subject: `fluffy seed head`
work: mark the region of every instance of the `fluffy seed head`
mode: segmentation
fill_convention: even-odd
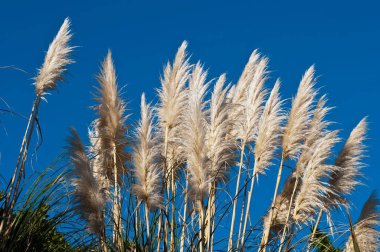
[[[288,117],[288,121],[283,134],[282,145],[283,153],[284,157],[288,157],[293,159],[297,157],[300,151],[308,129],[309,121],[312,115],[312,108],[314,99],[317,93],[314,88],[315,83],[314,72],[314,66],[311,66],[306,72],[303,77],[299,86],[296,97],[293,99],[292,106],[290,113]]]
[[[277,80],[266,103],[263,113],[259,122],[258,131],[255,143],[254,151],[255,161],[255,169],[254,174],[265,174],[265,169],[273,163],[271,161],[278,146],[278,142],[281,132],[281,124],[284,118],[284,116],[281,108],[282,102],[280,98],[279,93],[280,82]]]
[[[324,209],[324,203],[328,194],[332,193],[332,191],[328,184],[324,180],[332,173],[336,170],[336,166],[325,164],[332,152],[332,149],[339,140],[337,136],[338,131],[333,131],[328,133],[313,144],[310,149],[311,152],[310,157],[305,164],[304,171],[301,180],[301,184],[295,199],[295,202],[293,218],[298,223],[303,223],[313,221],[314,216],[320,209]]]
[[[50,90],[55,89],[57,82],[63,79],[63,75],[66,70],[67,65],[74,62],[69,58],[74,47],[69,46],[69,42],[72,36],[70,32],[70,20],[66,18],[56,36],[50,45],[47,52],[45,56],[44,62],[41,68],[39,69],[37,77],[35,78],[35,82],[36,92],[37,96],[43,96],[46,92]]]
[[[365,146],[364,141],[366,140],[367,128],[367,119],[363,118],[359,123],[352,131],[349,137],[346,141],[336,160],[335,164],[339,169],[332,176],[329,182],[330,185],[336,193],[334,196],[328,197],[336,204],[345,204],[346,200],[345,199],[347,195],[351,194],[354,189],[356,185],[360,184],[359,178],[361,175],[361,170],[364,166],[362,160],[364,157],[365,150]]]
[[[118,171],[118,175],[125,174],[125,163],[128,155],[125,152],[125,148],[127,144],[126,133],[127,129],[125,123],[128,116],[125,115],[125,105],[120,96],[117,84],[117,79],[111,53],[110,50],[102,64],[101,71],[97,79],[101,87],[98,89],[99,95],[97,98],[99,104],[96,108],[99,115],[98,124],[99,135],[103,159],[103,166],[105,167],[108,179],[114,182],[114,166],[116,165]],[[114,156],[116,156],[116,160],[114,160]]]
[[[153,132],[154,128],[152,122],[152,114],[150,105],[146,103],[144,93],[141,98],[141,118],[138,127],[136,137],[137,141],[134,147],[133,160],[134,170],[134,174],[137,179],[137,183],[132,186],[132,191],[136,194],[138,198],[146,203],[149,209],[153,208],[162,207],[161,184],[161,178],[160,171],[158,167],[159,153],[157,146],[157,143],[154,138]]]
[[[380,233],[379,229],[380,225],[380,214],[379,210],[380,202],[377,196],[376,192],[373,192],[368,199],[364,205],[362,209],[361,214],[354,228],[354,230],[360,250],[362,252],[368,252],[379,251],[380,247]],[[346,244],[344,252],[353,252],[355,251],[351,235]]]
[[[205,143],[207,122],[206,123],[205,104],[204,99],[208,84],[206,82],[207,73],[203,69],[199,62],[194,68],[190,78],[189,85],[188,101],[187,105],[186,116],[184,119],[184,128],[182,132],[183,145],[185,156],[186,154],[187,167],[189,174],[189,183],[191,187],[191,193],[195,201],[196,200],[202,200],[208,191],[208,168],[207,147]]]
[[[83,145],[76,131],[72,128],[71,135],[68,139],[69,144],[68,148],[70,160],[74,168],[71,173],[74,178],[71,179],[72,184],[75,188],[73,195],[74,197],[74,208],[88,224],[88,228],[90,232],[100,235],[104,227],[103,212],[105,201],[103,195],[100,191],[98,183],[93,175],[91,167]]]
[[[265,91],[263,91],[263,87],[266,80],[268,58],[261,58],[257,63],[254,74],[249,84],[245,98],[241,105],[243,110],[238,110],[239,104],[236,105],[234,112],[237,114],[236,119],[235,129],[237,138],[244,142],[249,143],[253,142],[257,133],[258,125],[259,120],[262,112],[264,103]]]
[[[209,113],[209,122],[207,126],[206,142],[208,154],[207,154],[209,161],[209,175],[212,181],[221,181],[225,179],[229,168],[232,162],[234,157],[232,149],[235,147],[235,139],[228,133],[228,129],[231,127],[233,122],[229,116],[229,112],[231,111],[231,105],[226,101],[226,97],[229,86],[224,88],[224,84],[226,79],[225,75],[222,75],[215,84],[213,92],[211,96],[211,101]]]

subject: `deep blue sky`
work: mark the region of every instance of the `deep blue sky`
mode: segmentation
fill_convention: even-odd
[[[95,105],[91,95],[100,63],[110,47],[114,56],[120,85],[126,85],[124,97],[130,104],[130,112],[136,115],[141,93],[146,92],[148,100],[154,98],[154,89],[160,87],[159,78],[164,64],[174,56],[177,48],[183,40],[188,40],[193,62],[201,60],[209,70],[212,79],[225,71],[229,80],[235,83],[252,50],[257,48],[270,59],[271,80],[267,86],[272,86],[275,78],[280,77],[282,81],[282,97],[289,98],[295,94],[301,75],[311,64],[315,64],[322,93],[328,93],[329,104],[335,107],[330,118],[338,123],[334,126],[342,130],[341,136],[345,138],[362,117],[368,115],[370,123],[368,167],[364,169],[367,187],[360,187],[353,198],[359,209],[372,189],[380,189],[379,177],[380,115],[379,111],[380,27],[380,5],[374,1],[168,1],[66,1],[0,1],[0,66],[14,65],[30,73],[26,74],[17,71],[0,69],[0,96],[13,110],[25,115],[29,113],[33,101],[34,91],[32,78],[43,61],[44,53],[65,17],[71,17],[74,36],[72,44],[78,46],[74,54],[75,64],[70,66],[66,81],[48,97],[48,103],[41,104],[40,115],[44,141],[32,163],[35,170],[42,170],[62,152],[69,127],[74,126],[85,138],[86,128],[94,117],[88,106]],[[26,120],[0,113],[0,172],[6,175],[13,168]],[[261,177],[257,188],[258,192],[274,185],[274,170],[266,177]],[[263,201],[268,205],[273,188],[263,193]],[[6,108],[6,104],[0,100],[0,108]]]

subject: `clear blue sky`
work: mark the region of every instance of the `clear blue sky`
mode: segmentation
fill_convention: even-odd
[[[58,91],[47,97],[48,103],[43,103],[40,110],[40,121],[43,132],[43,144],[32,161],[32,168],[38,171],[42,170],[62,152],[69,127],[73,126],[85,137],[87,126],[95,117],[88,107],[95,104],[90,93],[94,92],[95,78],[101,61],[109,48],[113,51],[120,85],[126,85],[124,97],[130,104],[130,112],[136,116],[141,93],[146,92],[148,99],[153,99],[164,64],[173,57],[177,48],[183,40],[188,40],[193,62],[201,60],[209,70],[212,79],[225,71],[230,81],[236,81],[252,50],[257,48],[270,59],[271,80],[268,85],[272,85],[275,78],[280,77],[282,81],[282,97],[289,98],[295,94],[301,75],[311,64],[315,64],[322,93],[328,93],[329,104],[336,107],[329,117],[337,122],[336,127],[342,129],[341,136],[345,138],[362,117],[368,115],[370,123],[368,167],[364,169],[367,187],[359,187],[353,199],[359,209],[372,189],[380,189],[379,177],[380,115],[379,111],[380,89],[380,4],[375,1],[197,1],[65,1],[0,1],[0,66],[14,65],[30,73],[26,74],[17,71],[0,69],[0,97],[14,110],[25,115],[29,113],[33,101],[34,91],[32,78],[43,61],[44,53],[65,17],[71,17],[74,36],[72,44],[78,46],[74,54],[75,64],[69,67],[66,82],[59,86]],[[9,170],[13,169],[26,121],[16,116],[0,114],[0,171],[7,176]],[[256,191],[274,187],[274,171],[269,173],[269,177],[261,177]],[[270,202],[271,189],[260,194],[264,199],[253,202],[265,202],[266,206],[257,206],[262,212]],[[6,108],[6,104],[0,100],[0,108]]]

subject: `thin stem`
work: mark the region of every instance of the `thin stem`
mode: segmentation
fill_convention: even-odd
[[[266,248],[269,238],[270,231],[272,223],[273,213],[275,206],[275,202],[277,195],[280,182],[282,173],[283,165],[285,157],[284,153],[282,152],[281,158],[281,162],[279,168],[274,194],[271,206],[269,213],[269,219],[268,217],[269,223],[268,227],[264,231],[262,239],[259,250],[265,252],[266,250]]]
[[[163,187],[163,191],[162,189],[163,195],[165,192],[165,187],[167,188],[167,181],[166,181],[168,177],[167,158],[168,145],[168,141],[169,127],[167,126],[165,127],[164,146],[164,176],[163,174],[164,181],[163,181],[166,186]],[[162,232],[163,216],[163,212],[161,208],[158,222],[157,241],[157,252],[161,251],[160,250],[160,245],[162,237]],[[167,210],[168,206],[169,205],[165,204],[165,209],[167,214],[168,208]],[[164,225],[166,228],[167,221],[166,219],[164,222],[165,223]],[[167,200],[169,199],[169,195],[167,195]]]
[[[286,234],[287,230],[288,223],[290,218],[291,212],[292,207],[295,193],[298,186],[299,181],[299,177],[300,176],[296,175],[296,178],[292,193],[289,205],[289,209],[288,210],[286,219],[282,235],[279,250],[277,251],[281,252],[283,244],[284,244]]]
[[[147,242],[149,250],[150,248],[150,242],[151,238],[150,235],[150,227],[149,212],[149,208],[146,202],[145,203],[145,219],[146,223],[147,235]]]
[[[241,243],[240,241],[241,246],[244,246],[245,240],[246,231],[247,227],[248,220],[250,212],[251,200],[254,187],[255,179],[256,173],[255,175],[256,167],[256,159],[254,165],[254,166],[252,174],[251,181],[250,189],[248,193],[248,199],[246,212],[244,222],[243,233],[241,239]]]
[[[113,241],[115,245],[121,252],[122,246],[122,242],[121,235],[122,231],[121,222],[121,217],[120,210],[121,212],[120,203],[120,198],[118,181],[118,177],[117,162],[116,144],[117,143],[113,142],[113,146],[114,176],[114,188],[113,209],[113,215],[114,221],[113,232]]]
[[[206,234],[207,250],[210,251],[211,249],[212,230],[213,222],[212,216],[213,216],[215,205],[215,199],[216,183],[215,181],[211,181],[210,184],[209,196],[207,210],[207,220],[205,226],[206,224]]]
[[[204,209],[202,200],[198,200],[197,203],[198,203],[199,213],[199,251],[202,252],[204,251]]]
[[[171,170],[171,189],[172,193],[171,208],[171,247],[170,245],[171,251],[175,251],[175,227],[176,223],[175,218],[175,211],[176,213],[175,206],[176,193],[175,180],[175,176],[174,167],[172,167]]]
[[[323,210],[321,208],[320,211],[312,233],[308,244],[307,252],[309,252],[311,248],[312,242],[313,244],[314,237],[318,228],[319,223],[323,214]]]
[[[236,247],[237,251],[239,250],[240,240],[241,235],[242,231],[244,215],[246,205],[247,193],[247,186],[246,186],[248,183],[248,176],[246,176],[244,186],[243,200],[242,205],[241,214],[239,222],[239,229],[237,238]]]
[[[24,135],[21,145],[16,165],[11,181],[9,185],[9,191],[7,194],[5,201],[5,208],[3,212],[2,220],[0,226],[0,231],[1,233],[4,226],[6,220],[8,225],[11,218],[6,215],[11,215],[15,204],[18,198],[19,192],[18,192],[22,177],[24,177],[25,165],[26,160],[30,142],[33,134],[35,122],[38,114],[39,105],[41,100],[41,96],[36,96],[32,108]],[[16,185],[14,184],[16,179]]]
[[[184,204],[183,221],[182,232],[181,237],[180,252],[182,252],[184,251],[185,235],[187,228],[187,221],[186,223],[187,216],[187,212],[188,194],[188,172],[186,175],[186,180],[184,200]]]
[[[236,186],[235,195],[233,201],[233,209],[231,223],[229,239],[228,246],[228,250],[226,251],[230,251],[232,248],[233,239],[234,227],[236,215],[236,211],[237,199],[239,191],[241,175],[242,171],[243,162],[244,158],[245,142],[244,140],[241,147],[241,152],[239,165],[239,169]]]

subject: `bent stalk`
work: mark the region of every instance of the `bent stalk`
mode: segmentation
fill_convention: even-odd
[[[314,237],[318,228],[319,223],[323,214],[323,210],[321,208],[320,211],[312,233],[308,244],[307,252],[309,252],[311,248],[312,242],[313,244]]]

